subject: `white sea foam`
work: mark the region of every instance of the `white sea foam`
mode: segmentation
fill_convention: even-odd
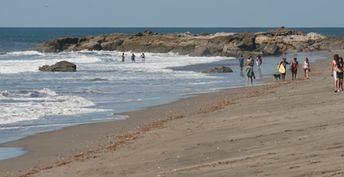
[[[86,95],[99,94],[112,94],[112,85],[100,87],[99,90],[95,89],[92,83],[105,82],[110,84],[114,83],[118,84],[137,83],[144,81],[149,84],[151,82],[159,85],[156,81],[165,80],[169,80],[173,81],[178,80],[206,78],[208,76],[204,74],[190,71],[174,71],[169,67],[174,67],[213,62],[231,58],[225,57],[201,57],[183,56],[171,53],[164,54],[146,53],[146,62],[141,62],[140,53],[135,53],[137,62],[133,64],[130,60],[130,53],[127,53],[126,60],[123,64],[121,61],[121,52],[107,51],[84,51],[76,52],[44,53],[26,52],[13,52],[4,56],[0,56],[0,74],[5,74],[28,73],[24,81],[32,81],[35,89],[37,82],[46,84],[67,83],[73,86],[74,83],[88,83],[90,88],[65,87],[66,92],[74,95],[60,95],[49,89],[27,90],[6,90],[0,91],[0,124],[7,124],[27,120],[34,120],[39,119],[45,116],[62,115],[69,115],[98,112],[105,110],[89,108],[95,106],[94,103],[77,95],[88,94]],[[38,67],[44,65],[50,65],[62,60],[66,60],[77,64],[79,73],[72,74],[54,75],[48,75],[44,74],[40,77],[35,74],[31,75],[30,72],[38,72]],[[144,102],[147,98],[121,98],[123,103],[138,102]],[[9,75],[9,77],[3,77],[5,81],[10,82],[13,76]],[[136,93],[135,88],[129,88],[124,92],[131,92]],[[27,83],[31,89],[31,82],[22,84],[19,88],[25,87]],[[21,80],[23,75],[15,75],[14,78]],[[11,54],[15,59],[11,59]]]
[[[11,52],[5,53],[5,55],[10,56],[30,56],[34,55],[39,56],[45,56],[45,54],[37,51],[13,51],[15,52]]]
[[[43,90],[23,91],[0,91],[0,124],[7,124],[16,122],[20,121],[31,120],[35,120],[40,118],[44,116],[63,115],[70,115],[104,111],[106,110],[99,109],[89,108],[95,104],[88,100],[81,97],[75,96],[61,96],[57,94],[53,91],[48,89],[41,89]]]
[[[4,59],[0,60],[0,74],[11,74],[27,72],[39,72],[38,68],[41,66],[46,65],[51,65],[64,60],[78,64],[83,64],[99,62],[101,61],[101,59],[93,56],[77,55],[76,55],[72,53],[68,55],[48,54],[43,56],[37,57],[32,57],[28,59],[27,59],[23,56],[23,60],[16,60]]]
[[[201,73],[191,72],[190,71],[176,72],[169,68],[173,67],[177,67],[190,65],[197,64],[207,63],[219,61],[227,59],[233,59],[235,58],[223,57],[199,57],[185,56],[179,55],[172,53],[167,53],[163,54],[159,53],[145,53],[146,59],[144,63],[140,57],[140,53],[135,53],[136,57],[136,63],[132,63],[130,57],[130,53],[126,53],[126,59],[124,63],[120,62],[121,58],[121,52],[101,52],[97,51],[96,54],[101,55],[107,54],[106,56],[101,58],[103,62],[93,63],[88,64],[90,65],[81,65],[81,69],[86,70],[93,70],[97,67],[100,71],[102,70],[109,71],[113,71],[139,73],[170,73],[174,72],[175,76],[186,77],[184,76],[196,77],[205,76]],[[113,62],[104,62],[104,60],[111,58],[116,61]],[[130,79],[130,77],[139,77],[136,75],[128,75],[128,77],[122,78],[124,79]],[[123,79],[117,77],[114,79]]]
[[[34,51],[25,51],[21,52],[11,52],[6,55],[12,55],[21,58],[20,60],[13,60],[10,56],[0,57],[0,74],[12,74],[26,72],[38,72],[39,66],[50,65],[63,60],[69,61],[77,64],[79,70],[115,70],[122,71],[145,72],[171,72],[171,70],[166,68],[196,64],[213,62],[228,59],[228,57],[195,57],[178,55],[173,53],[168,53],[164,54],[158,53],[146,53],[146,63],[141,63],[140,53],[136,53],[136,59],[137,63],[131,63],[129,53],[127,53],[126,60],[124,63],[120,62],[121,56],[121,52],[105,51],[87,51],[73,52],[51,53],[42,53]]]

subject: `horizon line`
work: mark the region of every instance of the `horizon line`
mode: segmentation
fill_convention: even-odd
[[[259,27],[224,27],[76,27],[67,26],[55,27],[46,27],[44,26],[40,27],[36,27],[32,26],[32,27],[29,26],[25,27],[26,26],[18,27],[15,26],[11,27],[6,27],[0,26],[0,28],[147,28],[147,29],[152,28],[192,28],[190,29],[199,28],[279,28],[283,27],[287,28],[344,28],[344,26],[342,27],[341,26],[335,27],[336,26],[328,27],[315,26],[313,27],[308,26],[306,27],[299,27],[279,26],[263,27],[265,26]]]

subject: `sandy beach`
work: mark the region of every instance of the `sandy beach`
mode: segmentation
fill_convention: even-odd
[[[321,177],[330,176],[344,176],[344,147],[343,92],[333,93],[333,82],[330,76],[329,59],[325,59],[311,64],[312,71],[310,80],[303,80],[303,71],[299,70],[298,81],[290,81],[291,74],[287,74],[288,82],[274,82],[268,85],[224,90],[219,92],[202,94],[173,103],[150,108],[144,110],[126,113],[130,118],[122,121],[118,121],[81,125],[60,130],[31,136],[24,139],[4,144],[0,147],[22,147],[29,151],[26,155],[8,160],[0,161],[0,176],[45,177],[78,176],[99,177],[126,177],[165,176],[171,177],[194,176],[200,177],[241,176],[293,176],[298,177],[317,176]],[[342,57],[344,52],[338,51]],[[303,60],[299,59],[300,65]]]

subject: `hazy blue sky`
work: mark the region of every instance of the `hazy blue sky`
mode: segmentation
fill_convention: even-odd
[[[274,27],[278,26],[299,27],[344,27],[344,0],[0,0],[0,27]]]

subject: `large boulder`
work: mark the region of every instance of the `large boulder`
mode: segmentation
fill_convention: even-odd
[[[233,36],[234,37],[234,41],[231,41],[235,43],[236,47],[237,47],[241,50],[244,50],[251,51],[255,49],[256,49],[255,36],[253,33],[238,33]]]
[[[177,46],[173,48],[172,52],[182,55],[187,55],[191,53],[195,50],[195,43],[187,41],[188,42],[182,42],[177,45],[175,45]]]
[[[270,32],[268,33],[271,34],[274,36],[281,36],[296,35],[305,35],[305,33],[300,31],[298,31],[286,28],[282,26],[282,27],[274,29]]]
[[[45,72],[75,72],[77,67],[76,66],[75,64],[67,61],[62,61],[60,62],[59,62],[53,65],[45,65],[41,67],[39,67],[39,70]]]
[[[203,72],[205,73],[229,73],[234,71],[229,67],[223,66],[221,67],[214,67],[210,68],[206,71]]]
[[[277,45],[273,44],[267,44],[264,48],[263,50],[263,54],[266,55],[276,55],[282,53],[279,51],[279,47]]]
[[[56,39],[48,41],[45,43],[33,49],[43,52],[58,52],[63,51],[67,49],[71,46],[79,43],[79,38],[71,37],[61,37]]]
[[[101,49],[104,50],[116,50],[118,46],[122,45],[124,41],[120,39],[114,41],[101,43]]]
[[[77,48],[80,50],[89,50],[91,51],[96,50],[98,51],[103,49],[101,44],[97,42],[86,42],[84,43]]]
[[[197,46],[194,51],[193,55],[196,56],[206,56],[210,55],[209,49],[207,47],[203,46]]]

